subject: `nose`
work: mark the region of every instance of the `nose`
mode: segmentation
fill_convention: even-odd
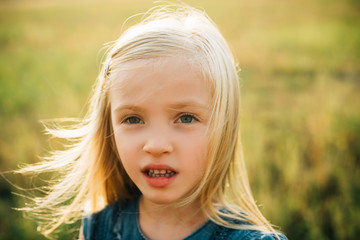
[[[152,155],[158,157],[164,154],[168,154],[172,152],[173,150],[173,146],[169,137],[164,131],[159,130],[157,131],[153,131],[149,136],[143,147],[143,151]]]

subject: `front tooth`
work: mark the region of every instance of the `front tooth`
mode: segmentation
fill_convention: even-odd
[[[153,170],[154,172],[154,174],[159,174],[160,172],[160,170]]]
[[[166,170],[160,170],[160,174],[166,174]]]

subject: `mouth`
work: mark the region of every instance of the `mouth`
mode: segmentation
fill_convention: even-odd
[[[171,177],[178,173],[175,172],[175,171],[167,169],[148,169],[143,172],[149,177],[155,178],[160,177]]]
[[[148,165],[142,169],[142,174],[143,174],[148,185],[154,188],[164,188],[170,185],[174,182],[177,177],[179,173],[174,169],[171,167],[165,164],[150,164]]]

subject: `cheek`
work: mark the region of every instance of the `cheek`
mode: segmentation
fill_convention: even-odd
[[[138,146],[138,141],[131,136],[132,135],[128,136],[118,131],[118,132],[115,133],[115,141],[117,150],[121,160],[124,165],[127,165],[128,162],[131,162],[131,160],[135,155],[139,147]]]
[[[208,143],[207,139],[203,137],[195,137],[194,136],[193,141],[184,141],[184,148],[186,148],[185,152],[186,156],[188,159],[192,159],[192,163],[190,164],[196,165],[197,169],[203,171],[204,171],[207,163]]]

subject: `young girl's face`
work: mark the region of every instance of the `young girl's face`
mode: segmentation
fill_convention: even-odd
[[[210,97],[209,89],[199,71],[188,63],[184,57],[169,57],[147,60],[139,60],[124,64],[113,80],[110,89],[111,112],[116,144],[122,163],[127,173],[143,194],[144,198],[155,203],[171,203],[183,196],[193,188],[201,179],[205,169],[207,161],[206,157],[208,149],[208,129],[210,114]]]

